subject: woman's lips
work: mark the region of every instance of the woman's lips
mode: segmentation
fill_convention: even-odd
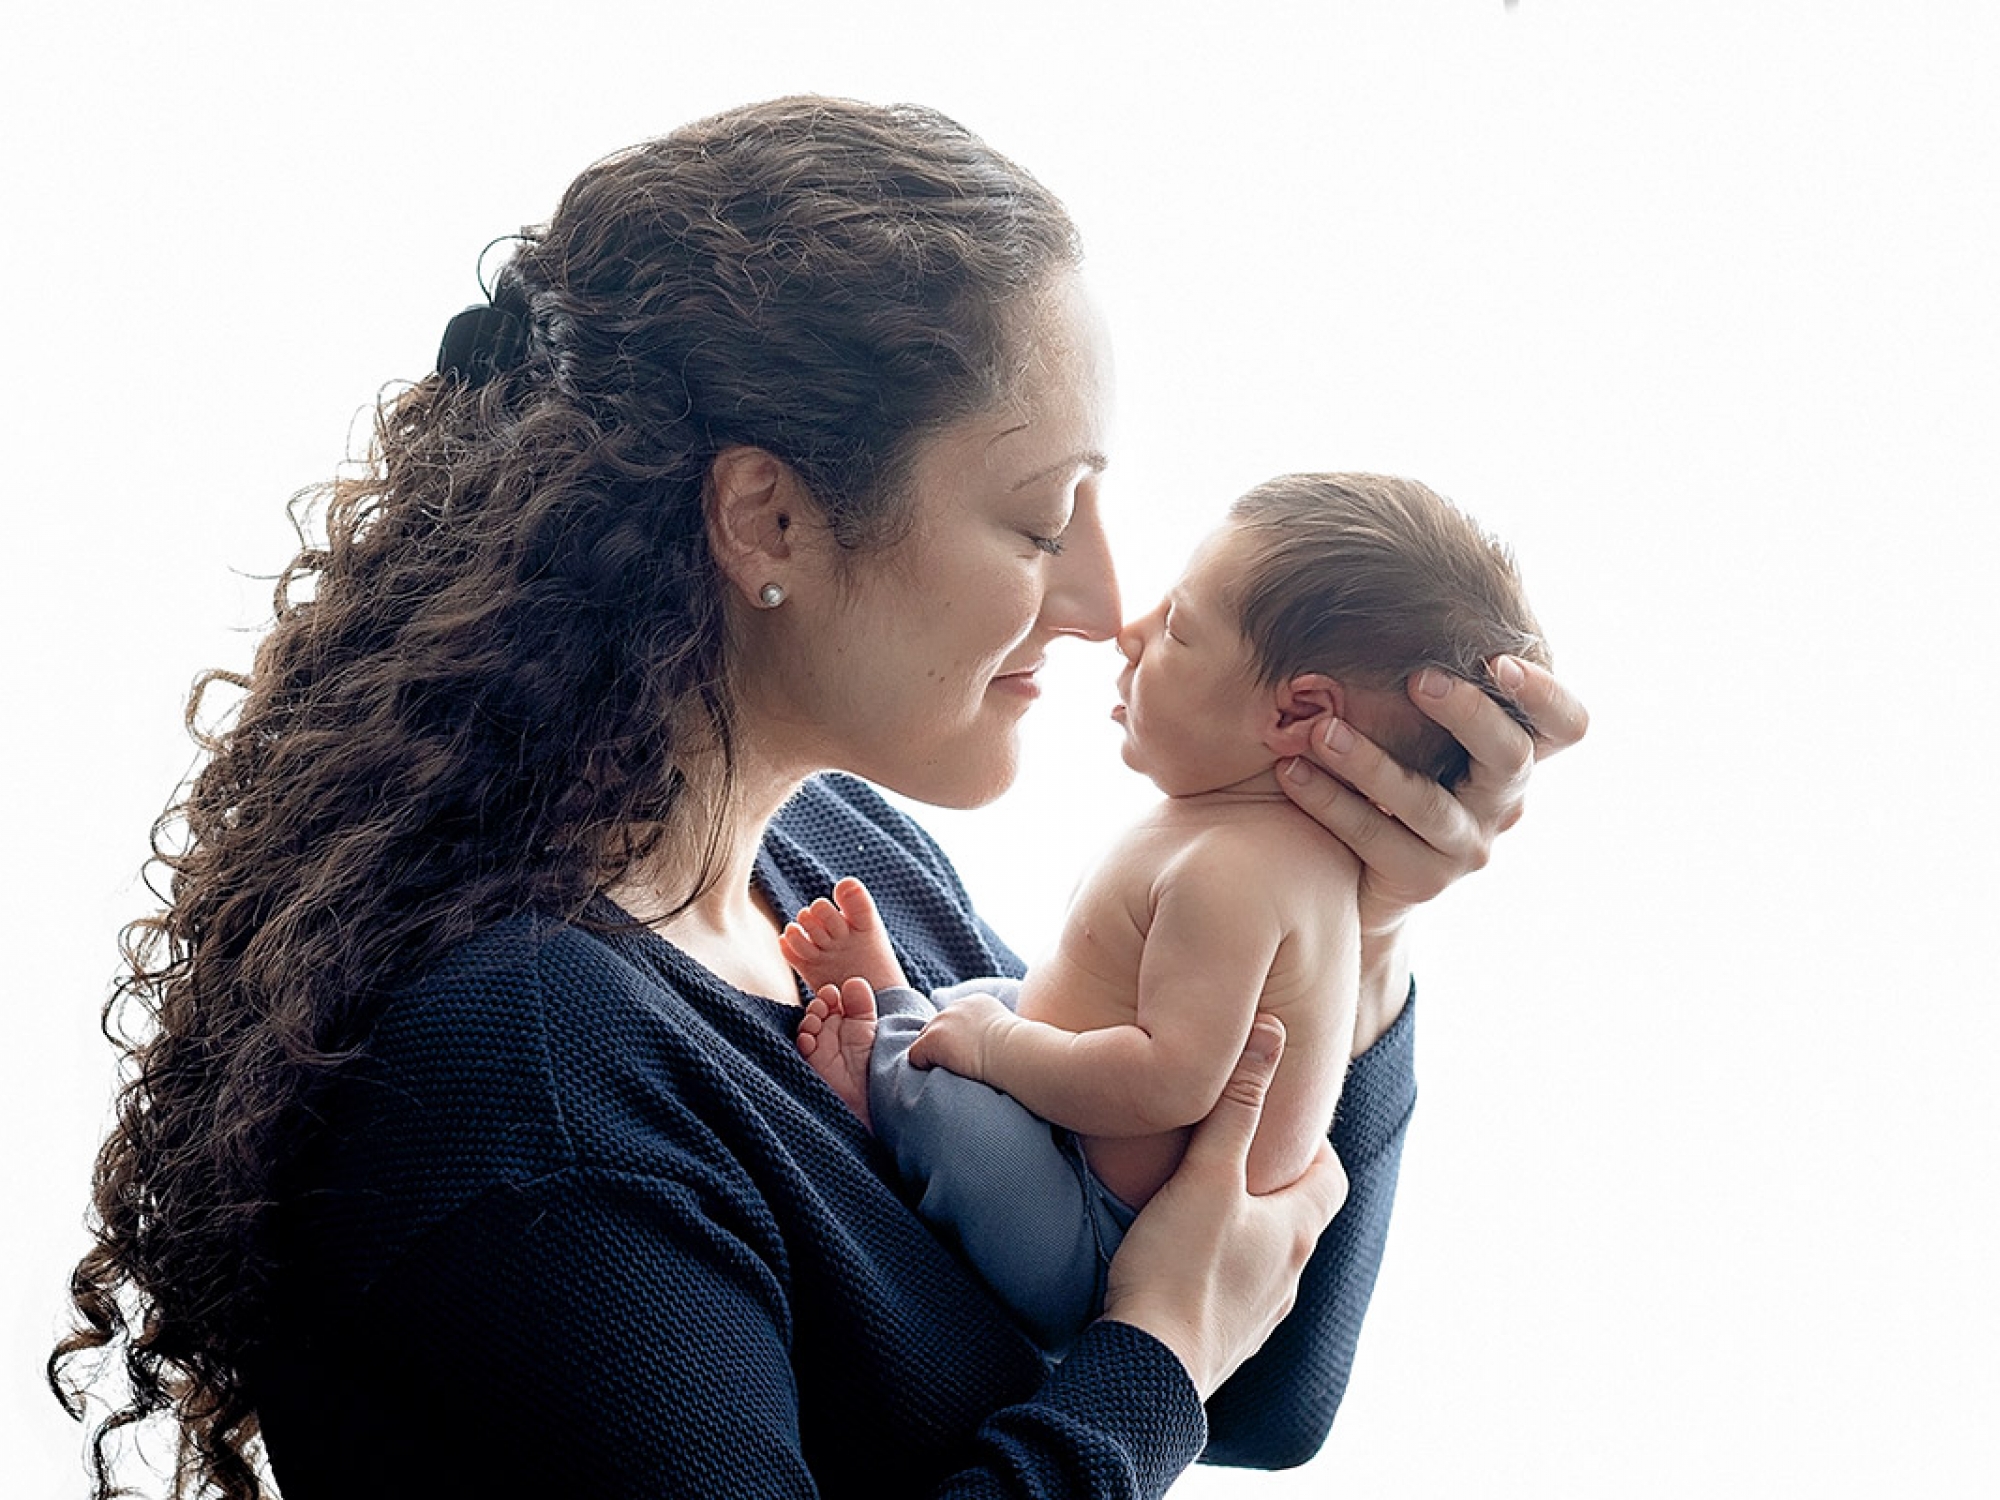
[[[998,675],[991,682],[991,687],[1013,695],[1031,699],[1039,697],[1041,692],[1036,676],[1042,664],[1038,663],[1033,666],[1013,672]]]

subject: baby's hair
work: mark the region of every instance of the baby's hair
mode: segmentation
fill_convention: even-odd
[[[1503,653],[1548,667],[1551,657],[1508,549],[1442,496],[1410,479],[1368,474],[1293,474],[1262,483],[1232,505],[1229,517],[1247,541],[1232,601],[1264,684],[1278,684],[1302,673],[1322,673],[1350,685],[1402,691],[1411,676],[1429,666],[1476,684],[1532,734],[1534,727],[1520,707],[1496,687],[1484,664]],[[1407,766],[1454,787],[1469,773],[1465,748],[1437,724],[1404,702],[1382,747]]]

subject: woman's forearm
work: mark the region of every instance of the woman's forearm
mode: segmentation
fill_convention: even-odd
[[[1395,1025],[1401,1016],[1410,994],[1412,974],[1408,957],[1406,923],[1400,921],[1390,928],[1374,933],[1364,933],[1361,946],[1361,964],[1356,1019],[1351,1055],[1358,1059]]]
[[[1302,1279],[1295,1308],[1266,1343],[1207,1403],[1212,1432],[1205,1462],[1260,1468],[1283,1468],[1303,1463],[1321,1448],[1342,1400],[1385,1247],[1398,1180],[1403,1143],[1416,1096],[1413,1060],[1413,1011],[1406,990],[1397,1021],[1351,1069],[1331,1141],[1348,1175],[1349,1193],[1338,1216],[1321,1238]]]

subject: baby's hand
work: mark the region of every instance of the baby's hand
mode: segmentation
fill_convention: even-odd
[[[973,994],[957,1000],[928,1022],[906,1054],[910,1065],[920,1068],[941,1067],[974,1079],[990,1079],[994,1050],[1005,1031],[1019,1021],[1012,1011],[992,996]]]

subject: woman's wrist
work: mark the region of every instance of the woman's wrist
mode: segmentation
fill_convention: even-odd
[[[1181,1472],[1198,1458],[1209,1437],[1203,1399],[1180,1356],[1147,1330],[1118,1319],[1100,1318],[1069,1350],[1042,1387],[1042,1396],[1074,1411],[1079,1405],[1111,1440],[1122,1445],[1134,1469],[1134,1494],[1163,1494]]]
[[[1108,1305],[1098,1321],[1123,1325],[1143,1333],[1165,1348],[1181,1366],[1200,1400],[1206,1400],[1221,1383],[1221,1377],[1210,1368],[1198,1330],[1184,1308],[1150,1307],[1136,1300],[1128,1300],[1115,1307]]]
[[[1361,969],[1356,1019],[1351,1055],[1359,1058],[1399,1020],[1410,992],[1411,974],[1407,951],[1406,920],[1399,920],[1388,927],[1364,933],[1361,948]]]

